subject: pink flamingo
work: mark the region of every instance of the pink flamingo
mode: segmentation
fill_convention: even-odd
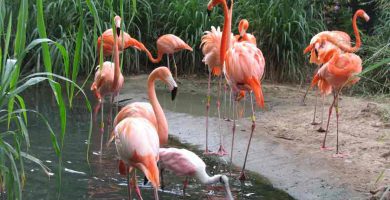
[[[225,63],[225,67],[223,68],[226,80],[236,95],[240,93],[240,91],[248,91],[255,93],[256,102],[259,107],[264,107],[264,100],[261,87],[261,79],[264,72],[265,60],[260,49],[251,43],[247,42],[236,42],[230,48],[231,23],[233,4],[233,0],[211,0],[208,4],[208,10],[210,11],[217,5],[221,4],[224,12],[224,24],[222,38],[220,57],[221,63]],[[239,179],[242,180],[246,180],[245,172],[245,168],[250,145],[255,127],[255,116],[253,104],[252,93],[251,92],[252,115],[252,125],[250,138],[248,143],[243,166]],[[233,155],[233,149],[235,129],[235,117],[233,117],[233,133],[231,153],[231,162]]]
[[[120,159],[120,163],[119,167],[121,174],[127,172],[127,174],[131,172],[134,167],[142,171],[143,171],[148,180],[150,180],[155,190],[155,199],[158,199],[159,173],[157,166],[159,144],[161,140],[158,135],[162,132],[166,132],[167,135],[168,125],[164,113],[157,99],[154,84],[155,80],[161,80],[167,84],[172,93],[172,99],[174,99],[177,91],[177,85],[174,80],[171,73],[167,67],[159,67],[152,71],[148,79],[148,94],[151,104],[152,110],[150,110],[150,104],[133,103],[134,107],[128,106],[133,110],[124,114],[118,115],[115,121],[117,124],[114,131],[114,136],[110,138],[108,145],[115,137],[115,143]],[[136,183],[135,171],[132,177],[133,183]],[[140,197],[140,194],[137,189],[137,193]]]
[[[359,81],[359,77],[354,76],[358,74],[362,71],[362,61],[360,57],[355,54],[351,53],[340,53],[334,49],[332,53],[331,59],[320,68],[314,78],[312,82],[312,87],[320,81],[323,83],[319,85],[320,92],[324,95],[328,93],[333,89],[334,91],[334,99],[329,109],[328,121],[324,138],[321,149],[327,149],[326,145],[325,147],[326,138],[328,131],[331,113],[334,106],[336,112],[337,132],[337,142],[336,153],[333,157],[343,157],[344,155],[339,152],[338,143],[338,130],[339,110],[338,103],[340,91],[346,86],[353,85]],[[318,40],[320,44],[324,41],[326,41],[327,36]]]
[[[205,31],[205,35],[202,36],[201,43],[202,52],[204,56],[203,61],[208,67],[209,74],[208,79],[208,86],[206,108],[206,145],[204,154],[213,154],[208,148],[208,132],[209,112],[211,96],[210,97],[211,89],[211,75],[219,77],[219,86],[216,105],[217,105],[219,129],[220,135],[220,146],[218,152],[215,154],[222,156],[227,154],[222,144],[222,138],[220,116],[220,94],[222,78],[222,64],[220,61],[220,53],[222,34],[219,27],[217,29],[212,26],[210,31]],[[232,39],[231,42],[235,41],[233,35],[231,35]]]
[[[165,34],[167,35],[160,36],[157,41],[157,58],[154,58],[150,52],[146,49],[146,52],[148,56],[150,61],[154,63],[158,63],[162,60],[162,56],[167,53],[167,58],[168,68],[170,69],[169,55],[173,55],[172,56],[175,66],[175,79],[177,79],[177,68],[175,60],[173,54],[177,52],[182,50],[186,50],[193,51],[193,49],[181,39],[178,37],[172,34]]]
[[[140,49],[143,45],[143,44],[132,38],[126,33],[121,30],[121,19],[119,16],[115,16],[114,20],[116,28],[116,35],[114,34],[112,29],[106,30],[98,39],[98,49],[103,41],[103,50],[105,57],[112,54],[114,58],[114,63],[108,61],[104,62],[102,66],[98,65],[96,68],[96,71],[94,81],[91,86],[91,90],[95,96],[98,100],[98,104],[94,107],[94,114],[95,116],[102,106],[102,114],[101,133],[103,134],[104,130],[103,115],[103,102],[104,96],[111,95],[111,102],[113,102],[114,96],[118,94],[124,83],[124,79],[120,70],[119,51],[120,53],[119,46],[122,50],[129,47],[134,47]],[[122,36],[125,42],[125,46],[122,45]],[[103,137],[101,135],[101,147],[100,152],[102,149],[102,141]]]
[[[341,31],[324,31],[319,33],[312,38],[309,46],[305,49],[305,53],[311,51],[310,62],[319,65],[318,70],[322,64],[326,63],[332,57],[331,53],[333,49],[336,49],[339,53],[343,52],[340,47],[333,43],[344,46],[344,50],[348,50],[345,52],[355,52],[360,48],[361,44],[360,36],[357,25],[357,17],[363,18],[365,21],[369,21],[369,16],[361,9],[356,11],[353,17],[352,24],[354,32],[356,39],[356,46],[352,48],[351,40],[350,36],[346,33]],[[333,42],[324,41],[322,48],[313,48],[316,44],[317,39],[326,35],[331,37]],[[323,128],[323,109],[322,109],[321,116],[321,125],[318,131],[321,132],[326,132]],[[318,125],[315,121],[317,102],[317,95],[316,100],[312,125]],[[305,100],[305,99],[310,87],[308,87],[304,96],[303,101],[303,105]],[[324,107],[324,96],[322,96],[322,108]],[[322,84],[320,80],[318,84]],[[321,57],[321,59],[318,58]]]
[[[245,19],[241,19],[243,20],[240,20],[238,28],[240,34],[235,36],[236,40],[236,41],[240,42],[245,41],[249,42],[257,46],[257,44],[255,36],[251,34],[246,32],[247,31],[249,27],[249,22]]]
[[[229,180],[227,176],[219,174],[211,177],[207,174],[206,169],[206,165],[202,159],[194,153],[185,149],[169,148],[159,148],[159,161],[161,170],[166,169],[172,172],[178,176],[185,176],[186,178],[183,187],[183,196],[185,196],[185,190],[188,184],[188,177],[195,177],[203,184],[207,184],[222,183],[225,187],[226,199],[233,200],[229,185]],[[161,172],[161,182],[163,182],[163,177]]]

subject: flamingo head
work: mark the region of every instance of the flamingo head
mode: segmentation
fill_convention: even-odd
[[[227,176],[225,175],[221,175],[220,178],[220,183],[224,184],[225,188],[225,190],[227,197],[226,199],[233,200],[233,198],[230,188],[229,184],[229,180]]]
[[[171,96],[172,100],[174,100],[176,96],[177,92],[178,89],[177,84],[173,78],[173,77],[170,71],[167,67],[157,67],[152,73],[156,71],[158,79],[162,80],[168,87],[171,92]]]
[[[245,35],[247,30],[248,30],[249,26],[249,22],[245,19],[242,19],[239,24],[239,27],[238,27],[240,35],[240,39]]]
[[[116,33],[118,37],[120,36],[121,26],[121,17],[119,16],[115,16],[114,19],[116,29]]]
[[[220,4],[226,5],[229,8],[227,9],[231,9],[232,4],[232,0],[210,0],[207,7],[208,14],[210,17],[210,14],[213,8],[219,5]]]
[[[370,18],[366,12],[364,10],[360,9],[356,11],[355,15],[356,15],[363,18],[366,22],[370,20]]]

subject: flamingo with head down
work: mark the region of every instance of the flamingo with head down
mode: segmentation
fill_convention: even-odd
[[[114,63],[110,62],[104,62],[102,66],[97,66],[94,81],[91,86],[91,90],[95,96],[98,100],[98,104],[94,107],[94,115],[96,115],[101,106],[103,106],[103,100],[106,95],[111,95],[111,101],[113,101],[113,97],[118,94],[123,85],[124,81],[123,75],[120,70],[119,52],[119,39],[117,39],[123,35],[127,35],[121,30],[121,19],[119,16],[115,16],[114,20],[116,28],[116,34],[113,34],[114,30],[110,29],[104,32],[102,36],[100,36],[98,40],[98,46],[101,45],[99,41],[103,39],[103,50],[113,55],[114,59]],[[131,46],[138,47],[143,45],[136,40],[131,38],[125,37],[126,44],[129,48]],[[102,114],[101,133],[103,134],[104,130],[103,117],[103,107],[102,109]],[[100,152],[102,149],[102,141],[103,137],[101,135],[101,147]]]
[[[162,170],[165,169],[172,172],[178,176],[185,176],[186,178],[183,187],[183,194],[185,197],[185,190],[188,183],[188,177],[195,177],[203,184],[207,184],[222,183],[225,187],[226,199],[233,200],[229,185],[229,180],[227,176],[219,174],[215,175],[211,177],[207,174],[206,169],[206,165],[202,159],[194,153],[185,149],[169,148],[159,148],[159,163]],[[161,180],[163,178],[161,172]]]
[[[145,49],[147,54],[150,61],[154,63],[160,63],[164,54],[167,54],[167,59],[168,67],[170,70],[170,67],[169,56],[172,55],[175,67],[175,79],[177,79],[177,68],[175,60],[173,54],[177,52],[182,50],[186,50],[193,51],[193,49],[186,43],[183,40],[176,36],[172,34],[165,34],[167,35],[160,36],[157,41],[157,56],[155,59],[153,56],[147,49]]]
[[[305,49],[304,53],[310,52],[310,63],[314,63],[318,65],[317,71],[319,70],[321,65],[329,61],[332,56],[333,49],[339,53],[346,52],[355,52],[359,49],[361,45],[361,41],[359,31],[357,25],[357,17],[363,18],[365,21],[369,21],[369,16],[361,9],[356,11],[354,15],[352,20],[352,24],[356,40],[356,45],[352,48],[351,40],[350,36],[346,33],[341,31],[324,31],[317,34],[311,39],[309,46]],[[318,131],[321,132],[325,132],[325,129],[323,129],[323,121],[324,95],[322,95],[322,100],[321,125]],[[318,39],[322,37],[326,38],[330,41],[323,41],[322,46],[315,47]],[[316,95],[316,100],[313,119],[312,125],[316,125],[319,124],[315,122],[316,117],[317,99]],[[308,87],[305,94],[302,102],[304,103],[307,94],[311,87]],[[318,81],[318,87],[321,87],[322,81]],[[331,91],[326,92],[330,93]]]
[[[340,154],[338,145],[339,143],[339,136],[338,132],[339,128],[339,109],[338,104],[339,96],[340,92],[344,87],[352,85],[359,81],[359,77],[354,76],[358,74],[362,71],[362,61],[360,57],[353,53],[341,53],[334,48],[331,52],[332,58],[320,68],[314,77],[311,85],[313,86],[317,84],[321,81],[321,84],[318,85],[321,93],[323,95],[330,93],[330,91],[334,90],[334,98],[329,110],[328,120],[324,138],[321,149],[328,149],[325,145],[327,133],[328,133],[330,118],[333,108],[335,108],[336,114],[336,122],[337,142],[336,153],[333,157],[342,157],[345,155],[341,153]],[[327,37],[321,37],[318,40],[320,46],[326,41],[327,41]]]
[[[234,94],[237,96],[240,91],[246,91],[251,92],[252,116],[252,125],[251,132],[241,173],[239,179],[244,180],[246,179],[245,170],[246,163],[251,141],[255,127],[255,116],[252,96],[252,92],[255,94],[256,102],[259,107],[264,107],[264,100],[261,85],[261,79],[264,73],[265,61],[261,51],[253,44],[249,42],[237,42],[230,46],[231,24],[233,5],[233,0],[211,0],[208,4],[208,10],[211,11],[215,6],[220,5],[222,6],[224,14],[224,24],[222,36],[222,40],[220,54],[220,62],[225,64],[223,69],[226,81],[232,89]],[[231,159],[232,161],[235,129],[235,117],[233,117],[233,132],[231,154]]]

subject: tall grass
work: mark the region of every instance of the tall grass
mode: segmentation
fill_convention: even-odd
[[[59,53],[57,59],[61,58],[62,63],[69,69],[69,54],[65,47],[61,44],[52,40],[44,38],[47,36],[43,10],[44,6],[42,0],[37,0],[35,4],[25,0],[18,1],[18,5],[12,1],[11,6],[18,6],[17,12],[9,7],[8,1],[0,0],[0,25],[0,70],[0,127],[5,127],[0,130],[0,198],[5,194],[7,199],[22,199],[22,191],[24,183],[26,179],[24,168],[24,160],[29,160],[39,165],[47,175],[51,175],[50,169],[43,164],[38,158],[28,153],[30,145],[28,126],[28,112],[36,115],[43,121],[47,128],[51,139],[53,148],[59,159],[58,182],[61,183],[62,165],[62,152],[66,129],[66,105],[61,82],[66,82],[81,91],[86,99],[86,96],[79,86],[66,77],[56,75],[52,73],[54,67],[59,68],[53,62],[52,57],[53,53]],[[47,120],[46,117],[36,111],[26,107],[23,97],[23,92],[29,88],[43,82],[49,82],[59,110],[60,124],[61,129],[58,135],[54,132]],[[34,73],[26,72],[26,64],[42,53],[45,70],[42,72]],[[37,34],[31,34],[36,37],[31,41],[32,37],[28,31],[31,27],[30,21],[32,20],[28,11],[33,5],[37,10],[37,14],[34,19],[36,23]],[[86,107],[91,111],[90,103],[87,100]],[[33,61],[32,67],[38,68]],[[37,49],[40,45],[41,52]]]

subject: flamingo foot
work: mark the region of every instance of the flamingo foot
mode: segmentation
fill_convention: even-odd
[[[329,151],[335,149],[333,147],[329,147],[321,146],[320,150],[321,149],[323,151]]]
[[[314,121],[310,124],[313,125],[319,125],[320,123]]]
[[[207,148],[203,153],[203,155],[213,155],[216,153],[212,153],[214,152],[208,150]]]
[[[344,154],[339,152],[339,153],[334,154],[333,153],[332,158],[344,158],[350,156],[348,154]]]
[[[321,126],[318,130],[317,128],[317,132],[321,132],[322,133],[327,131],[323,128]]]
[[[223,156],[228,155],[228,154],[224,148],[222,144],[221,144],[217,152],[216,151],[216,155],[221,156]]]
[[[241,170],[240,176],[237,178],[241,181],[244,181],[248,179],[248,178],[243,170],[242,172]]]
[[[229,122],[232,121],[230,118],[224,118],[224,120]]]

